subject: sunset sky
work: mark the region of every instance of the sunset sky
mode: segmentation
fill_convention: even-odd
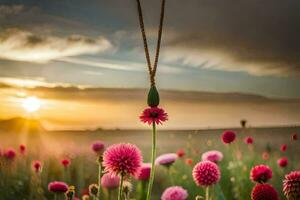
[[[115,90],[111,88],[147,88],[149,84],[135,4],[135,0],[50,0],[0,0],[0,119],[26,115],[21,103],[27,96],[37,96],[42,102],[41,110],[34,114],[49,124],[49,128],[77,128],[102,126],[108,128],[123,127],[127,128],[140,127],[137,117],[145,103],[146,94],[144,90],[133,91],[136,104],[126,100],[126,96],[130,95],[131,90]],[[170,121],[169,128],[185,127],[234,126],[243,117],[252,119],[253,125],[294,124],[300,121],[300,114],[295,114],[300,104],[300,2],[296,0],[257,0],[223,1],[201,0],[168,0],[167,5],[160,63],[157,78],[158,87],[163,90],[184,91],[199,91],[200,99],[173,101],[183,93],[176,93],[172,98],[167,95],[163,105],[174,115],[174,121]],[[159,12],[160,0],[143,0],[146,28],[151,46],[155,43]],[[193,113],[187,123],[178,111],[186,109],[192,112],[194,107],[200,113]],[[230,106],[234,107],[236,99],[231,102],[222,101],[237,94],[240,108],[231,113]],[[215,101],[203,105],[202,92],[208,92]],[[269,97],[270,101],[260,101],[261,96]],[[230,121],[216,122],[224,119],[230,115]],[[223,102],[219,110],[213,105]],[[249,109],[249,104],[260,106],[253,109]],[[266,111],[275,114],[266,116]],[[245,98],[248,94],[252,94],[250,99]],[[203,114],[211,117],[202,118]]]

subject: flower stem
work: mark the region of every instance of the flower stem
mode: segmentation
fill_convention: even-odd
[[[57,194],[55,192],[54,196],[54,200],[55,200],[59,199],[57,198]]]
[[[205,198],[206,196],[205,200],[209,200],[209,187],[206,187],[206,191]]]
[[[97,199],[100,200],[101,192],[101,184],[102,170],[102,158],[103,157],[99,156],[98,163],[98,188]]]
[[[124,176],[121,172],[121,174],[120,183],[118,195],[118,200],[121,200],[122,198],[123,183]]]
[[[112,193],[110,188],[108,191],[108,200],[111,200]]]
[[[150,200],[151,198],[152,187],[153,185],[155,173],[155,166],[156,150],[156,125],[154,121],[152,124],[152,148],[151,165],[151,172],[149,182],[147,194],[147,196],[146,200]]]
[[[171,185],[174,186],[174,182],[171,171],[171,166],[170,166],[168,168],[167,167],[168,173],[170,180]]]

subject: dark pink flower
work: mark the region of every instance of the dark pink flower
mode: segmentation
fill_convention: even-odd
[[[32,164],[32,169],[37,173],[41,171],[42,169],[42,163],[41,162],[36,160],[37,161],[33,161]]]
[[[7,149],[4,153],[4,157],[8,160],[14,160],[16,156],[16,151],[13,149]]]
[[[105,146],[103,142],[101,141],[96,141],[91,145],[91,149],[97,154],[102,154],[104,150]]]
[[[177,156],[180,158],[184,157],[185,155],[185,151],[183,149],[179,149],[177,152]]]
[[[214,150],[210,151],[208,151],[202,154],[202,161],[208,161],[206,160],[216,163],[220,162],[223,158],[223,156],[222,152]]]
[[[285,144],[281,145],[280,150],[283,152],[285,152],[287,148],[287,146],[288,145]]]
[[[268,180],[272,178],[272,170],[268,167],[270,166],[262,165],[258,165],[254,167],[251,170],[250,175],[250,179],[255,182],[262,183],[264,183],[268,181]]]
[[[159,124],[163,124],[161,123],[164,122],[168,120],[168,115],[164,110],[164,109],[156,107],[150,107],[145,109],[140,117],[140,120],[144,123],[148,123],[149,125],[153,123]]]
[[[219,167],[214,163],[210,161],[202,161],[195,165],[195,166],[193,170],[193,178],[195,182],[198,186],[206,187],[211,186],[219,182],[221,174],[220,171]]]
[[[25,154],[26,150],[26,146],[23,144],[22,143],[19,147],[19,149],[21,154]]]
[[[140,169],[140,172],[134,177],[138,180],[148,180],[150,178],[151,168],[151,163],[143,163]]]
[[[66,193],[64,192],[68,191],[68,185],[66,183],[57,181],[53,181],[55,182],[50,182],[48,185],[48,189],[50,192],[59,193]]]
[[[300,199],[300,171],[293,171],[285,176],[285,180],[283,182],[283,191],[287,199],[295,200]]]
[[[63,167],[67,168],[71,163],[72,162],[68,159],[64,159],[62,160],[61,161],[61,165],[62,163]]]
[[[288,159],[285,157],[283,157],[279,159],[278,158],[277,162],[280,167],[286,167],[288,164]]]
[[[157,157],[155,161],[155,164],[158,165],[169,166],[173,164],[177,159],[178,158],[177,154],[173,153],[166,153],[168,154],[163,154]]]
[[[277,192],[273,187],[272,185],[268,184],[256,184],[252,191],[251,198],[253,200],[279,200],[279,197]]]
[[[105,170],[111,173],[113,173],[117,175],[121,174],[122,175],[131,175],[133,176],[137,174],[142,164],[142,157],[141,152],[135,145],[131,144],[119,143],[121,144],[116,144],[111,146],[104,152],[103,157],[103,164],[105,168]]]
[[[296,134],[295,132],[292,136],[292,140],[296,141],[298,138],[297,132]]]
[[[109,173],[107,173],[103,175],[101,179],[101,186],[108,189],[115,189],[119,187],[119,184],[120,180],[119,176],[116,176],[116,175]]]
[[[225,144],[228,144],[234,142],[235,138],[236,138],[236,136],[235,132],[231,131],[225,131],[222,135],[222,139]]]
[[[187,190],[186,190],[179,186],[173,186],[168,188],[163,192],[163,193],[161,197],[161,200],[186,200],[188,198],[188,194]]]
[[[245,143],[248,144],[253,144],[254,142],[253,138],[251,137],[246,137],[245,139]]]

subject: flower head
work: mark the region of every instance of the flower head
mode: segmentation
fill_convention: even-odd
[[[61,161],[61,165],[62,163],[63,167],[67,168],[70,164],[72,162],[68,159],[64,159],[62,160]]]
[[[264,160],[268,160],[270,158],[270,154],[268,152],[264,152],[262,153],[262,157]]]
[[[177,152],[177,156],[180,158],[184,157],[185,155],[185,151],[183,149],[179,149]]]
[[[7,149],[4,153],[4,157],[8,160],[14,160],[14,159],[16,156],[16,151],[13,149]]]
[[[167,167],[172,165],[177,159],[178,158],[177,154],[173,153],[166,153],[168,154],[163,154],[157,157],[155,161],[156,166],[157,165],[160,165],[167,166]]]
[[[161,123],[164,122],[168,120],[168,115],[164,110],[164,109],[156,107],[150,107],[145,109],[140,117],[140,120],[144,123],[148,123],[150,126],[153,123],[159,124],[163,124]]]
[[[65,194],[66,200],[76,200],[75,193],[75,187],[74,186],[70,186],[69,185],[68,190]]]
[[[119,187],[119,184],[120,180],[119,176],[114,175],[114,174],[107,173],[105,174],[101,177],[101,186],[105,187],[103,188],[111,189],[115,189]]]
[[[286,144],[282,144],[280,148],[281,151],[284,152],[286,151],[287,147],[287,145]]]
[[[96,141],[91,145],[91,149],[97,154],[102,154],[104,150],[105,145],[104,144],[102,141]]]
[[[185,161],[186,165],[192,166],[191,165],[193,164],[193,160],[191,158],[187,158]]]
[[[295,200],[300,199],[300,171],[293,171],[285,176],[285,180],[283,182],[283,191],[288,200]]]
[[[136,175],[135,176],[136,179],[139,180],[148,180],[150,177],[151,168],[151,164],[149,163],[143,163],[140,169],[140,172]]]
[[[32,168],[36,173],[41,172],[42,168],[42,163],[40,161],[36,160],[37,161],[33,161],[32,164]]]
[[[296,134],[295,132],[292,136],[292,140],[296,141],[298,138],[297,132]]]
[[[246,137],[245,139],[245,143],[249,145],[254,143],[254,139],[251,137]]]
[[[20,144],[22,145],[19,145],[19,149],[21,154],[25,154],[26,150],[26,146],[24,144]]]
[[[186,200],[188,198],[188,194],[187,190],[186,190],[179,186],[173,186],[168,188],[163,192],[163,193],[161,197],[161,200]]]
[[[202,160],[205,161],[210,161],[216,163],[220,162],[223,158],[223,156],[222,152],[214,150],[210,151],[208,151],[202,154]]]
[[[121,144],[116,144],[111,146],[104,152],[103,157],[103,164],[105,168],[105,170],[111,173],[113,173],[117,175],[121,174],[122,175],[131,175],[133,176],[137,174],[142,164],[142,157],[141,152],[136,146],[132,144],[120,143]]]
[[[53,181],[55,182],[50,182],[48,185],[48,189],[50,192],[57,193],[66,193],[64,192],[68,191],[68,185],[66,183],[57,181]]]
[[[234,142],[235,138],[236,140],[236,136],[235,132],[231,131],[225,131],[222,135],[222,139],[225,144],[228,144]]]
[[[258,165],[254,167],[251,170],[250,175],[250,179],[255,182],[262,183],[264,183],[268,181],[268,180],[272,178],[272,170],[268,167],[270,166],[262,165]]]
[[[96,197],[98,193],[98,190],[99,188],[97,184],[93,184],[89,185],[89,195],[91,196],[95,196]]]
[[[256,184],[252,191],[251,195],[251,199],[254,200],[279,200],[278,194],[276,190],[274,189],[272,185],[268,184]]]
[[[285,157],[283,157],[279,159],[278,158],[277,163],[279,166],[284,168],[285,167],[288,165],[288,159]]]
[[[214,163],[210,161],[202,161],[195,165],[195,166],[193,170],[193,178],[196,184],[199,186],[205,187],[214,185],[215,184],[220,181],[220,175],[221,175],[219,167]]]

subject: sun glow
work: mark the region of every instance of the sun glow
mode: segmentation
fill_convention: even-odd
[[[28,97],[22,100],[22,107],[28,112],[32,112],[30,113],[38,111],[40,108],[42,103],[41,100],[36,97]]]

